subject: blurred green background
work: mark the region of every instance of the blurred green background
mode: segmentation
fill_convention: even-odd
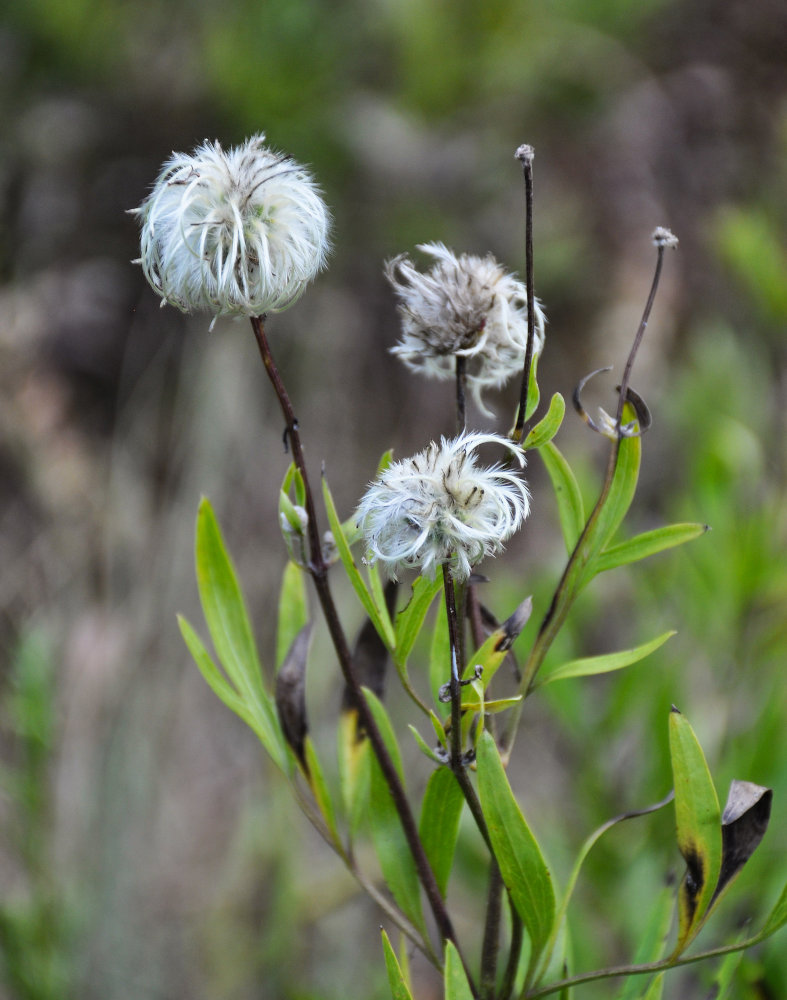
[[[597,582],[560,642],[564,655],[596,653],[676,627],[680,633],[653,657],[619,676],[555,685],[527,705],[515,786],[560,879],[585,835],[608,816],[655,801],[668,789],[667,711],[676,702],[695,726],[723,795],[733,776],[775,788],[772,829],[704,940],[710,946],[771,904],[787,877],[787,562],[785,410],[787,389],[787,6],[780,0],[487,0],[222,0],[11,0],[0,15],[0,755],[0,997],[16,1000],[339,1000],[386,996],[379,951],[378,916],[305,824],[249,732],[212,697],[181,645],[174,613],[200,620],[191,563],[193,522],[201,492],[211,496],[247,590],[264,659],[271,660],[275,598],[285,557],[275,527],[276,494],[285,466],[280,419],[245,324],[163,312],[135,266],[137,225],[124,211],[140,203],[165,157],[212,137],[228,145],[258,131],[314,167],[336,218],[332,267],[294,309],[270,321],[269,335],[292,394],[315,476],[323,460],[346,517],[387,446],[404,456],[453,426],[451,388],[412,381],[387,353],[397,334],[395,307],[380,272],[383,259],[431,239],[523,269],[522,179],[512,153],[524,141],[536,148],[536,290],[551,320],[540,375],[542,392],[568,394],[589,368],[622,363],[651,279],[653,227],[668,225],[678,236],[633,381],[655,414],[629,531],[680,518],[708,522],[714,530],[687,549]],[[616,829],[592,854],[572,922],[579,969],[630,958],[652,897],[668,873],[681,872],[668,812]],[[502,617],[531,591],[537,604],[526,646],[560,571],[561,546],[545,476],[532,459],[534,515],[523,537],[490,571],[489,601]],[[784,935],[742,963],[735,997],[784,1000],[787,984]],[[313,728],[328,756],[340,694],[337,672],[327,656],[310,677]],[[603,468],[603,444],[570,415],[559,439],[592,495]],[[453,891],[461,935],[472,935],[485,891],[477,841],[462,840],[470,879]],[[665,997],[706,996],[707,971],[668,979]],[[479,425],[507,429],[514,388],[493,403],[500,418]],[[415,964],[420,1000],[438,996],[430,972]],[[422,788],[429,771],[417,756],[413,788]],[[608,997],[611,988],[588,986],[579,998]],[[345,594],[349,628],[361,618]]]

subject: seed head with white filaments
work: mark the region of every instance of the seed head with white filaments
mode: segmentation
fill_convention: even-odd
[[[423,451],[412,457],[392,464],[369,486],[358,508],[357,521],[365,537],[369,562],[381,561],[393,578],[402,569],[415,568],[433,577],[438,566],[448,564],[454,578],[460,581],[468,578],[472,569],[484,556],[497,554],[529,514],[529,496],[526,484],[515,472],[501,465],[484,468],[476,464],[476,450],[485,443],[501,445],[512,452],[522,468],[525,461],[522,451],[500,435],[474,432],[448,440],[442,437],[440,445],[433,442]]]
[[[385,273],[399,300],[402,334],[400,342],[391,349],[411,369],[439,379],[455,377],[455,357],[467,358],[466,371],[467,382],[481,411],[487,416],[491,415],[480,397],[484,388],[501,388],[508,379],[522,369],[527,346],[527,288],[515,276],[505,271],[492,255],[481,257],[464,254],[458,257],[441,243],[418,244],[418,249],[436,260],[426,273],[419,272],[406,255],[400,255],[385,263]],[[535,300],[534,319],[534,356],[540,354],[544,343],[545,317],[539,303]]]
[[[257,316],[282,310],[293,304],[326,263],[330,215],[310,172],[287,155],[269,149],[262,133],[225,152],[218,142],[205,142],[191,154],[175,153],[164,165],[152,191],[140,207],[131,211],[141,220],[141,264],[147,280],[161,299],[186,313],[203,310],[219,315]]]

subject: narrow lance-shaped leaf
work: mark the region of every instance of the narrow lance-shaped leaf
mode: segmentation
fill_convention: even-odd
[[[336,821],[335,811],[322,766],[310,736],[306,734],[303,745],[303,752],[305,768],[311,790],[320,813],[325,821],[328,832],[333,843],[340,855],[344,856],[344,851],[338,831]]]
[[[491,841],[504,883],[530,937],[531,951],[526,982],[530,982],[552,931],[555,914],[555,896],[551,876],[537,842],[524,818],[511,790],[494,739],[485,731],[478,740],[477,759],[479,794]]]
[[[263,685],[261,668],[243,596],[216,519],[208,500],[203,498],[198,511],[195,550],[198,587],[204,614],[218,658],[228,677],[254,721],[254,730],[279,767],[287,771],[286,755],[273,701]]]
[[[467,979],[458,951],[452,942],[448,941],[446,945],[444,975],[444,1000],[474,1000],[472,991]]]
[[[440,688],[450,680],[450,652],[447,615],[445,601],[440,601],[435,619],[430,647],[429,670],[430,687],[439,713],[444,717],[450,713],[449,704],[440,702],[438,697]]]
[[[669,737],[675,792],[675,808],[678,847],[688,867],[679,890],[679,930],[674,955],[679,955],[698,932],[713,897],[721,869],[722,849],[721,817],[716,791],[701,748],[689,723],[676,708],[670,714]]]
[[[787,884],[786,882],[777,901],[768,917],[760,935],[757,935],[762,939],[774,933],[787,923]]]
[[[583,843],[576,858],[562,897],[548,945],[545,951],[544,967],[550,962],[551,951],[554,947],[559,930],[564,924],[567,911],[583,865],[590,851],[606,832],[622,822],[649,814],[662,808],[674,799],[671,791],[665,798],[656,803],[637,810],[632,810],[614,817],[603,824],[590,834]],[[669,900],[673,899],[670,892]]]
[[[412,724],[408,724],[408,728],[413,736],[419,748],[426,757],[435,764],[442,765],[445,761],[438,754],[426,741],[421,735],[419,731]]]
[[[596,574],[605,571],[641,560],[699,537],[710,529],[707,525],[696,523],[676,523],[641,533],[628,540],[606,547],[594,562],[593,569]]]
[[[353,650],[352,657],[354,673],[359,685],[372,691],[379,698],[383,698],[386,674],[389,661],[389,652],[371,620],[367,618],[359,631]],[[352,688],[345,686],[343,698],[343,708],[351,707],[355,704]],[[388,586],[395,589],[395,583]]]
[[[178,615],[178,622],[182,636],[203,677],[216,695],[228,708],[236,714],[256,733],[278,765],[286,771],[285,761],[286,754],[278,738],[270,746],[266,742],[268,735],[258,724],[253,713],[215,664],[198,635],[185,617]]]
[[[240,692],[255,696],[262,701],[269,700],[262,683],[261,670],[244,600],[215,516],[208,500],[204,497],[199,506],[196,536],[196,565],[198,586],[204,614],[219,660]]]
[[[664,951],[671,922],[674,904],[674,889],[670,886],[664,886],[651,901],[642,900],[642,906],[649,905],[651,910],[645,929],[637,947],[632,965],[650,964],[660,959]],[[650,986],[643,983],[641,976],[630,976],[616,1000],[650,1000]]]
[[[337,513],[331,492],[324,477],[322,481],[324,500],[330,526],[339,555],[349,579],[362,605],[388,648],[393,649],[395,645],[395,635],[388,611],[384,604],[380,607],[367,587],[357,567]]]
[[[351,839],[355,836],[364,812],[369,789],[369,751],[368,740],[359,719],[359,708],[352,690],[348,685],[344,687],[339,736],[339,764],[342,793],[350,824]],[[352,657],[356,677],[361,687],[369,689],[379,698],[383,697],[389,652],[371,620],[367,618],[360,630],[354,647]],[[395,584],[390,584],[388,598],[392,603],[395,599]]]
[[[567,551],[571,555],[585,525],[584,505],[577,481],[567,461],[555,445],[550,441],[538,448],[539,454],[547,470],[555,495],[560,523]]]
[[[431,774],[424,796],[419,826],[419,834],[442,896],[445,896],[448,880],[452,866],[460,819],[464,798],[459,785],[450,769],[446,767],[440,767]]]
[[[419,931],[426,933],[421,905],[419,880],[414,861],[388,786],[376,757],[372,755],[368,821],[371,834],[384,879],[396,902],[403,912]],[[404,782],[404,776],[400,752],[393,728],[383,705],[369,690],[365,688],[364,693],[393,763]]]
[[[405,978],[387,934],[383,928],[381,932],[387,973],[392,1000],[413,1000],[412,995],[406,983]]]
[[[742,961],[745,952],[741,951],[733,952],[725,956],[714,978],[712,988],[709,996],[714,1000],[736,1000],[732,991],[735,986],[735,978]],[[743,934],[739,938],[743,940]]]
[[[397,665],[404,665],[407,661],[424,621],[426,615],[435,597],[442,588],[442,577],[436,573],[434,580],[420,575],[413,584],[411,597],[408,603],[396,616],[396,645],[394,657]]]
[[[565,401],[559,393],[555,393],[551,399],[549,408],[547,413],[529,432],[522,447],[526,450],[538,448],[552,440],[561,426],[565,412]]]
[[[358,708],[343,708],[340,716],[338,728],[338,752],[339,778],[343,804],[348,820],[349,833],[351,842],[355,839],[367,809],[369,795],[370,773],[370,747],[368,739],[360,726]]]
[[[569,661],[541,675],[534,681],[533,688],[545,685],[554,681],[575,677],[594,675],[619,670],[642,660],[663,645],[676,632],[668,631],[650,641],[632,649]]]
[[[609,491],[604,504],[583,543],[583,563],[586,568],[583,578],[583,585],[595,574],[594,559],[610,542],[628,511],[636,491],[641,458],[641,438],[637,437],[623,437],[620,441],[617,462]],[[632,419],[635,413],[628,403],[624,409],[624,421]]]
[[[283,574],[279,601],[276,649],[276,665],[279,669],[297,634],[308,622],[308,610],[304,571],[292,561],[288,561]]]

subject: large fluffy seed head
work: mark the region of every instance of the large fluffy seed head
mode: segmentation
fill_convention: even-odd
[[[257,135],[227,152],[217,143],[205,142],[190,155],[175,152],[165,164],[149,197],[133,212],[141,219],[141,263],[147,280],[162,300],[185,312],[207,310],[216,316],[224,314],[254,316],[283,310],[294,302],[324,265],[329,247],[330,214],[310,173],[286,154],[277,153],[264,145],[264,135]]]
[[[456,356],[465,357],[468,383],[481,410],[488,414],[481,398],[481,391],[490,387],[500,388],[512,375],[522,370],[527,344],[527,288],[515,276],[506,272],[491,255],[480,257],[463,254],[458,257],[440,243],[419,244],[418,249],[436,261],[426,273],[419,272],[405,254],[386,262],[385,273],[398,298],[402,327],[402,340],[391,350],[411,369],[439,379],[454,378]],[[534,353],[538,355],[543,348],[545,317],[537,300],[534,311],[535,330]]]
[[[464,433],[452,440],[441,439],[440,446],[433,442],[423,451],[408,459],[391,464],[369,487],[358,508],[357,521],[365,536],[370,561],[380,560],[394,578],[399,570],[412,567],[433,576],[438,566],[448,564],[455,578],[463,581],[482,557],[500,552],[504,543],[519,527],[529,512],[529,497],[526,485],[517,473],[499,465],[486,468],[477,466],[477,448],[487,442],[507,447],[523,467],[524,455],[509,441],[495,434]]]

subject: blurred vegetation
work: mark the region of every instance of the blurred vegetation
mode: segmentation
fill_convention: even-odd
[[[138,271],[135,224],[123,211],[139,203],[167,154],[210,137],[228,144],[255,130],[314,166],[336,215],[335,254],[330,270],[296,308],[271,322],[274,347],[294,392],[311,463],[328,462],[337,499],[348,513],[386,446],[405,454],[451,426],[451,399],[407,379],[385,352],[396,336],[396,313],[381,276],[381,259],[433,238],[522,267],[521,183],[512,154],[522,140],[536,147],[536,288],[550,319],[541,390],[569,392],[587,369],[623,358],[649,281],[651,229],[668,224],[680,238],[634,380],[654,412],[635,512],[644,528],[680,518],[708,521],[711,534],[591,590],[563,640],[566,652],[587,654],[675,626],[681,633],[649,660],[619,676],[552,686],[525,716],[521,750],[539,762],[539,786],[520,790],[559,874],[589,830],[610,816],[662,797],[668,777],[665,718],[673,701],[693,720],[720,788],[734,776],[774,787],[772,828],[718,920],[747,919],[770,904],[787,876],[783,832],[787,827],[785,426],[787,282],[787,9],[775,0],[609,0],[454,2],[442,0],[227,0],[218,6],[194,0],[26,0],[0,13],[0,491],[2,703],[0,997],[322,1000],[386,996],[375,913],[292,812],[248,735],[209,694],[181,646],[173,615],[193,610],[192,527],[200,492],[209,492],[238,560],[263,649],[273,649],[270,608],[284,560],[275,531],[275,491],[284,469],[278,413],[251,361],[249,332],[228,322],[208,336],[205,322],[158,310]],[[614,830],[591,854],[572,927],[578,968],[626,958],[666,871],[679,871],[666,812]],[[531,589],[538,610],[560,559],[559,538],[536,508],[546,485],[533,460],[534,523],[523,546],[495,565],[489,599],[505,614]],[[734,996],[743,1000],[787,997],[784,941],[779,938],[741,963]],[[593,489],[600,469],[596,442],[569,420],[561,443]],[[313,713],[330,733],[340,696],[335,669],[326,663]],[[703,995],[706,971],[668,979],[665,996]],[[416,969],[423,1000],[433,995],[428,971]],[[501,428],[513,403],[507,395],[499,406]],[[472,866],[475,841],[461,844]]]

